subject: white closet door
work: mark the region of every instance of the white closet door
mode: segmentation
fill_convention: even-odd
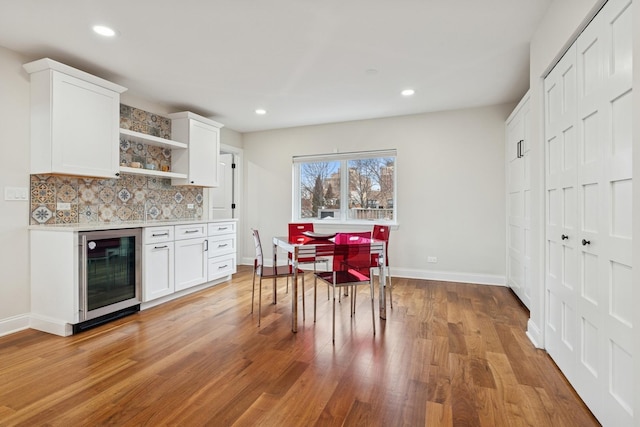
[[[547,315],[546,332],[548,351],[597,418],[605,425],[625,426],[633,423],[633,380],[631,224],[631,124],[632,120],[631,97],[631,0],[610,0],[580,36],[572,48],[545,81],[547,117],[546,129],[547,151]],[[574,124],[562,124],[563,116],[557,109],[566,93],[576,97]],[[575,88],[560,87],[566,64],[575,61]],[[567,162],[575,164],[572,169],[559,167]],[[570,128],[572,137],[565,137]]]
[[[507,283],[525,306],[530,308],[531,294],[530,266],[531,250],[531,240],[530,235],[531,225],[530,187],[529,125],[530,115],[529,98],[528,93],[521,101],[507,121],[506,131],[507,183]]]
[[[578,343],[576,317],[577,293],[578,286],[577,275],[577,212],[576,165],[577,161],[576,148],[576,81],[575,46],[572,46],[545,80],[546,190],[546,305],[547,309],[546,328],[546,349],[571,383],[574,378],[574,356]]]

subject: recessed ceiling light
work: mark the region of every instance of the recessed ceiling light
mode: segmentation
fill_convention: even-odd
[[[415,90],[411,89],[406,89],[401,92],[402,96],[409,97],[407,96],[411,96],[415,94]]]
[[[264,109],[257,109],[256,108],[255,113],[259,115],[264,115],[266,114],[266,110]]]
[[[100,35],[107,37],[111,37],[115,36],[116,32],[111,28],[104,26],[100,25],[96,25],[94,26],[93,27],[93,31]]]

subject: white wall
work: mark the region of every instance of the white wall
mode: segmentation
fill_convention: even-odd
[[[254,256],[249,227],[259,228],[264,240],[276,235],[285,235],[292,210],[292,156],[329,153],[337,149],[341,152],[396,148],[397,152],[398,208],[399,229],[391,231],[390,258],[395,275],[486,283],[505,284],[504,122],[515,104],[463,110],[433,113],[250,133],[244,135],[245,164],[246,228],[238,233],[245,243],[244,262],[251,262]],[[437,256],[438,264],[426,264],[427,256]],[[262,243],[267,254],[271,252],[270,244]]]
[[[29,115],[30,95],[29,75],[22,70],[22,64],[27,62],[26,58],[12,51],[0,47],[0,150],[3,159],[0,171],[0,329],[0,335],[28,327],[28,315],[30,311],[28,226],[29,210],[28,201],[4,201],[5,187],[18,187],[29,188],[29,157],[30,113]]]

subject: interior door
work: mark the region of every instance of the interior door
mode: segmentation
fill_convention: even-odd
[[[547,171],[546,175],[547,205],[546,234],[546,342],[549,353],[597,418],[605,425],[632,425],[634,392],[633,375],[631,225],[631,125],[632,121],[631,94],[631,0],[609,0],[545,81]]]
[[[215,219],[227,219],[234,218],[234,208],[235,204],[234,199],[234,155],[230,153],[220,154],[219,171],[219,186],[210,190],[210,198],[211,214],[210,218]]]
[[[508,227],[507,232],[507,279],[508,285],[526,307],[530,307],[531,291],[531,283],[529,277],[530,267],[530,192],[528,140],[529,110],[528,94],[523,99],[507,124],[507,169],[508,173],[507,202]]]

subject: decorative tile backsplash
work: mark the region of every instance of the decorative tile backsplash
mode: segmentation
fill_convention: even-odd
[[[203,197],[202,188],[195,187],[171,186],[171,180],[162,178],[122,173],[120,179],[107,179],[52,175],[31,175],[30,180],[31,199],[30,224],[59,224],[114,223],[148,220],[198,219],[203,217]],[[121,116],[120,127],[165,138],[171,138],[171,123],[170,119],[122,104],[120,110]],[[172,151],[120,139],[120,160],[124,165],[142,158],[145,163],[154,163],[158,170],[163,163],[170,164]],[[193,204],[195,209],[187,209],[188,204]]]

